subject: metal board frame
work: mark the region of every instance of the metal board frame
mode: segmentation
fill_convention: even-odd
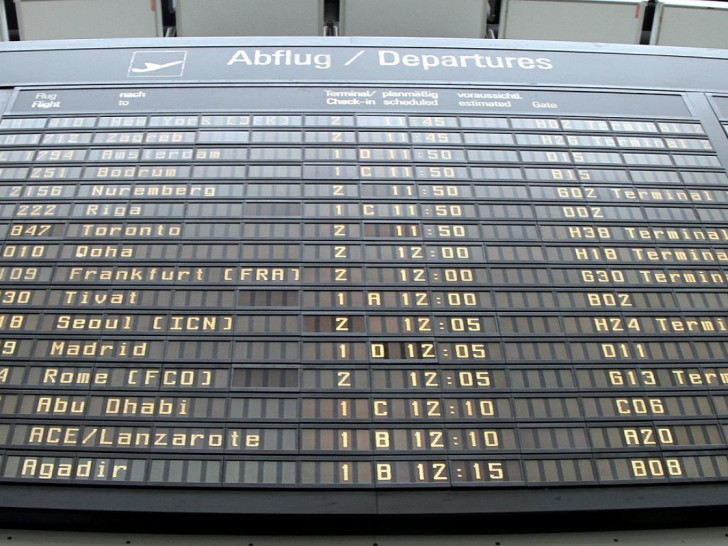
[[[727,137],[715,114],[725,105],[728,52],[699,53],[675,48],[594,47],[528,42],[502,42],[484,47],[480,41],[342,40],[294,40],[282,47],[277,39],[257,40],[177,41],[175,53],[184,52],[189,71],[160,74],[157,79],[140,80],[132,70],[137,53],[168,49],[168,42],[157,40],[51,44],[5,44],[0,49],[0,84],[4,87],[76,87],[121,85],[135,92],[142,84],[163,90],[165,85],[213,83],[226,88],[232,83],[266,85],[304,81],[360,87],[368,85],[439,86],[538,88],[556,92],[578,87],[587,93],[605,91],[684,96],[691,114],[704,121],[707,135],[720,146],[716,156],[728,166]],[[501,529],[513,531],[528,529],[586,529],[713,524],[723,523],[728,501],[728,491],[724,483],[701,483],[548,488],[429,490],[418,489],[316,490],[225,490],[218,488],[150,488],[11,483],[0,486],[0,522],[6,525],[107,530],[122,528],[219,532],[244,528],[264,532],[303,532],[325,528],[329,532],[399,532],[414,528],[422,532],[483,532]],[[276,51],[312,50],[331,56],[331,72],[322,77],[318,67],[243,65],[238,72],[231,72],[229,61],[244,58],[239,52],[262,51],[261,58]],[[486,70],[482,72],[463,66],[461,71],[431,66],[435,59],[452,57],[460,51],[497,58],[528,59],[519,65],[512,64],[505,84]],[[393,68],[375,60],[390,59],[406,54],[410,66]],[[554,74],[534,84],[535,57],[542,60],[543,74]],[[728,121],[727,109],[719,116]],[[361,57],[364,69],[355,64]]]

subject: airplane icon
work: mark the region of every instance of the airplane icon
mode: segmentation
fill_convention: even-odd
[[[131,71],[135,73],[146,73],[153,72],[181,64],[185,61],[180,60],[178,61],[173,61],[168,63],[158,64],[160,63],[146,62],[144,64],[145,68],[132,68]]]
[[[127,74],[128,77],[158,77],[162,78],[173,77],[181,77],[184,71],[186,61],[187,51],[138,51],[134,52]]]

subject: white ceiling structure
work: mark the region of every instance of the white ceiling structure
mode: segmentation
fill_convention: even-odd
[[[717,48],[728,48],[728,1],[704,0],[122,0],[0,0],[0,40],[199,36],[382,36],[445,37],[497,39],[501,38],[669,45]]]

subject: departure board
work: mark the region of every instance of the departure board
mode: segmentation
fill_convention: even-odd
[[[673,500],[697,484],[728,484],[728,58],[615,51],[476,50],[468,44],[442,49],[410,49],[325,41],[304,47],[231,46],[67,48],[51,51],[2,50],[0,57],[0,213],[0,483],[84,491],[244,491],[273,496],[286,492],[380,493],[417,490],[426,499],[462,490],[495,500],[509,491],[615,491],[610,486],[669,486]],[[634,75],[633,86],[603,67],[620,60]],[[676,87],[666,70],[703,89]],[[54,58],[71,67],[65,77],[54,75]],[[47,72],[26,66],[42,52]]]

